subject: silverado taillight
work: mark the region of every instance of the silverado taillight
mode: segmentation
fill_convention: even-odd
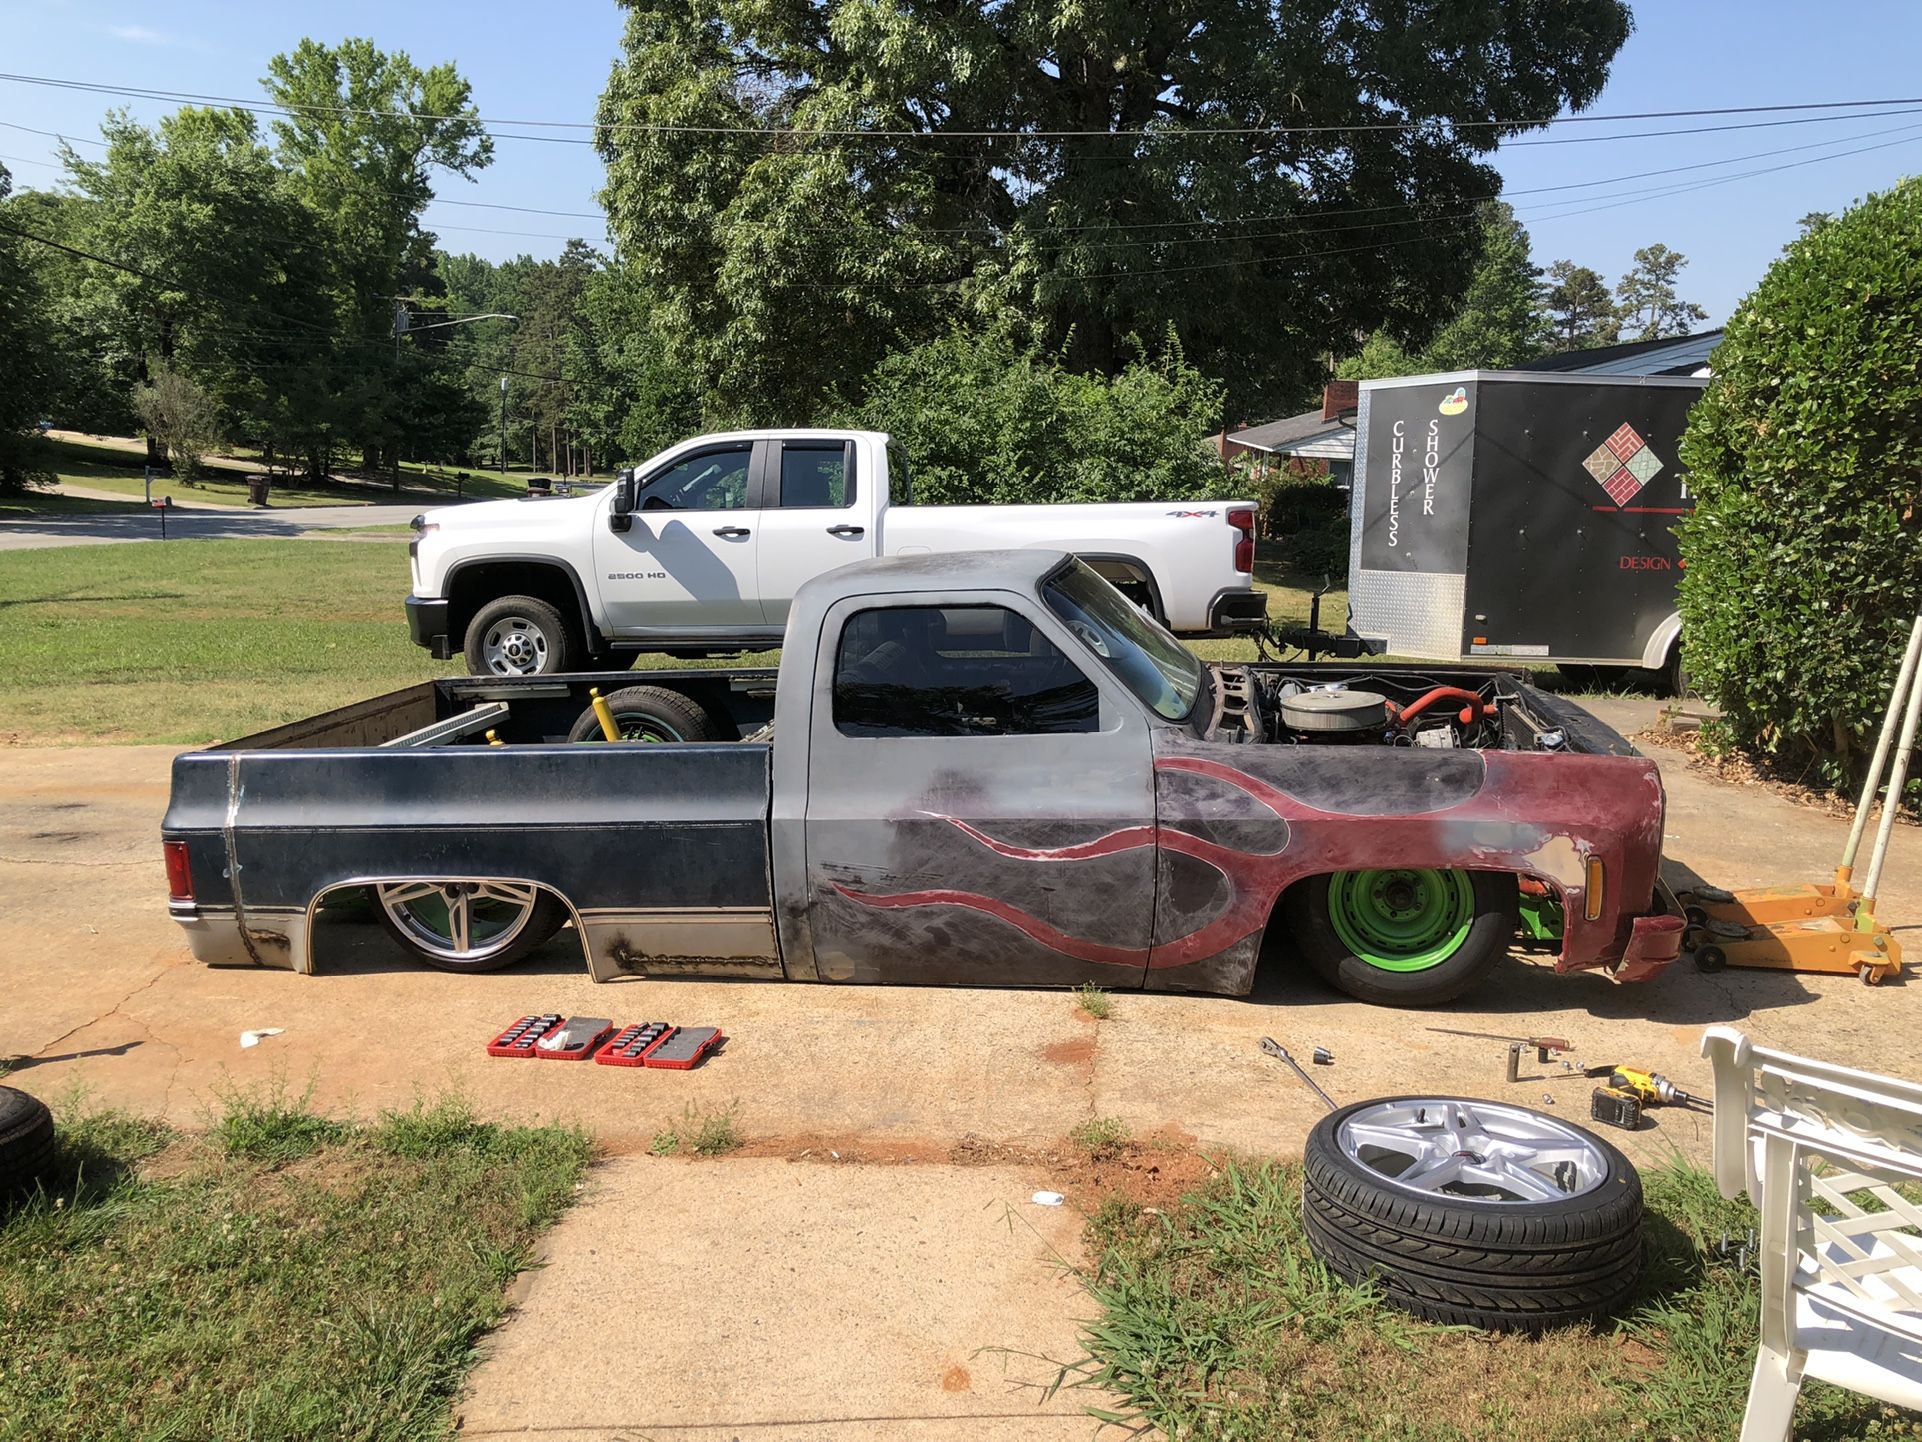
[[[1256,512],[1250,508],[1235,508],[1228,511],[1228,522],[1236,533],[1234,548],[1234,568],[1237,572],[1252,573],[1254,564],[1255,544],[1254,539]]]
[[[164,841],[163,849],[170,901],[191,901],[195,898],[187,846],[184,841]]]

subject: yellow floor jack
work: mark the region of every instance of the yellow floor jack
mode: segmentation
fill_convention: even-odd
[[[1895,938],[1875,920],[1875,899],[1914,749],[1918,722],[1922,717],[1922,684],[1918,684],[1918,661],[1922,659],[1922,617],[1915,620],[1857,811],[1833,883],[1727,891],[1702,886],[1677,895],[1690,927],[1683,938],[1699,969],[1712,972],[1729,966],[1840,974],[1855,973],[1865,984],[1876,985],[1901,971],[1901,952]],[[1859,892],[1853,888],[1853,866],[1886,774],[1888,783],[1865,883]]]

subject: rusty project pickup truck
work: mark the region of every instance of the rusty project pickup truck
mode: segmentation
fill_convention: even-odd
[[[505,966],[570,924],[594,979],[686,974],[830,981],[1107,986],[1246,994],[1265,949],[1274,965],[1306,960],[1336,987],[1370,1001],[1422,1006],[1458,996],[1500,962],[1525,910],[1535,935],[1559,936],[1559,967],[1642,980],[1676,956],[1683,922],[1656,903],[1664,801],[1656,767],[1590,715],[1504,671],[1389,665],[1204,664],[1086,565],[1059,553],[1002,551],[867,560],[804,585],[791,609],[780,668],[440,679],[176,759],[164,835],[173,913],[203,962],[315,970],[322,905],[357,890],[405,949],[449,971]],[[589,689],[607,689],[621,740],[607,744]]]

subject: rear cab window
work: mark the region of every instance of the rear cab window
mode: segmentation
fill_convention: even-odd
[[[851,445],[843,442],[786,442],[781,445],[778,493],[778,504],[781,509],[815,509],[842,508],[852,504],[857,497]]]

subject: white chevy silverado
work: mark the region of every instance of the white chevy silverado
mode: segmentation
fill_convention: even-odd
[[[1039,505],[914,506],[905,456],[885,433],[825,430],[770,430],[699,436],[670,448],[592,495],[509,500],[436,509],[414,519],[411,593],[405,603],[412,638],[441,659],[462,651],[472,674],[522,675],[605,667],[647,650],[687,656],[779,645],[793,596],[804,582],[843,563],[880,556],[990,549],[1044,548],[1076,554],[1178,634],[1209,634],[1262,624],[1266,598],[1253,584],[1255,504],[1244,501]]]

